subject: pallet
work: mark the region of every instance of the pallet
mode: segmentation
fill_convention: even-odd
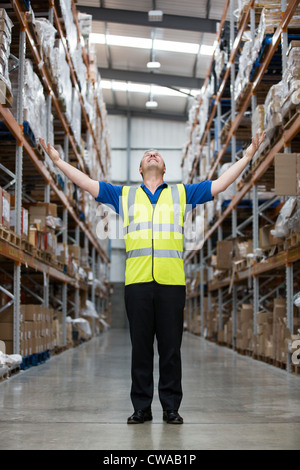
[[[300,364],[295,364],[291,363],[290,366],[290,372],[297,375],[300,375]]]
[[[29,241],[21,237],[21,246],[22,250],[32,255],[33,255],[34,247],[32,244],[28,242]]]
[[[236,100],[236,111],[240,111],[246,99],[247,97],[248,99],[249,92],[251,88],[252,84],[249,82],[239,95]]]
[[[252,171],[255,172],[256,170],[261,164],[263,162],[274,146],[281,138],[283,134],[283,131],[282,126],[277,126],[274,131],[273,135],[270,140],[270,141],[262,151],[256,160],[252,162]]]
[[[285,252],[285,245],[283,241],[282,243],[278,244],[263,250],[265,252],[266,258],[269,258],[275,256],[275,255],[283,252],[284,250]]]
[[[1,367],[0,368],[0,381],[7,379],[9,375],[9,371],[7,366],[3,366]]]
[[[28,356],[24,356],[22,359],[22,364],[21,362],[20,368],[21,370],[25,370],[31,367],[39,365],[46,362],[50,357],[50,350],[47,350],[40,353],[36,353]]]
[[[9,87],[6,83],[1,77],[1,74],[0,77],[0,104],[4,105],[3,106],[11,108],[13,103],[13,96]]]
[[[300,244],[300,232],[294,232],[296,233],[292,233],[289,237],[286,238],[286,247],[287,249],[298,245]]]
[[[291,102],[290,106],[285,114],[285,115],[282,116],[283,120],[283,129],[286,130],[290,128],[294,122],[298,117],[300,113],[300,104],[296,105],[292,103]]]
[[[64,352],[69,349],[69,346],[65,345],[67,346],[56,346],[51,350],[50,351],[50,355],[54,355],[61,354],[63,352]]]
[[[247,263],[247,259],[245,257],[244,259],[236,261],[233,262],[233,272],[240,272],[246,270],[248,267]]]
[[[12,231],[8,229],[3,226],[0,226],[0,238],[5,241],[19,248],[21,248],[21,237]]]
[[[23,124],[23,134],[26,139],[33,148],[36,148],[36,139],[31,127],[28,121],[24,121]]]

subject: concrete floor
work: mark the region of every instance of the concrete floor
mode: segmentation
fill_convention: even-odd
[[[50,359],[44,364],[19,373],[0,384],[0,449],[15,450],[53,450],[58,449],[83,450],[180,450],[223,449],[300,449],[300,378],[274,367],[237,354],[233,351],[216,345],[186,333],[183,340],[183,379],[184,397],[180,411],[186,424],[180,426],[172,426],[163,422],[161,409],[156,390],[152,409],[154,420],[140,425],[127,425],[126,421],[132,410],[129,394],[130,384],[130,344],[127,329],[112,329],[102,336]],[[157,384],[157,359],[155,365],[155,383]]]

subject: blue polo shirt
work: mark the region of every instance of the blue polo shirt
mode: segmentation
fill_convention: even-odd
[[[202,204],[206,202],[211,201],[214,199],[211,194],[211,187],[212,181],[203,181],[203,182],[192,184],[185,184],[187,203],[187,210],[191,210],[195,208],[197,204]],[[95,201],[111,206],[119,215],[119,203],[121,195],[122,186],[114,185],[99,180],[99,193]],[[154,194],[143,184],[140,185],[145,191],[151,200],[152,204],[156,204],[158,198],[163,188],[168,187],[168,184],[165,182],[158,186]]]

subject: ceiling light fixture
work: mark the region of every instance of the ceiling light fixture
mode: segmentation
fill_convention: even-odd
[[[148,101],[146,103],[146,108],[156,108],[158,107],[158,103],[156,101],[152,100]]]
[[[156,6],[156,2],[157,1],[153,0],[152,5],[153,9],[148,12],[148,18],[149,22],[161,22],[163,19],[163,11],[157,9]]]
[[[151,22],[159,22],[163,21],[163,11],[159,10],[152,10],[148,12],[148,21]]]
[[[161,66],[160,62],[156,61],[149,61],[147,64],[147,68],[154,69],[160,68]]]

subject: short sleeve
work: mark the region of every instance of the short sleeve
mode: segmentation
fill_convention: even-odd
[[[197,204],[202,204],[214,200],[214,198],[211,193],[211,189],[212,181],[207,180],[199,183],[191,184],[185,184],[186,193],[187,201],[187,206],[191,205],[191,209],[195,208]]]
[[[95,198],[96,201],[110,206],[114,209],[116,213],[120,213],[119,207],[120,199],[122,191],[122,186],[113,185],[109,183],[103,181],[99,181],[99,192],[97,198]]]

